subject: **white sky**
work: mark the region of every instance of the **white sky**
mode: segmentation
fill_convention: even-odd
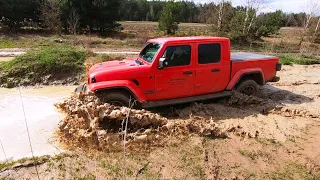
[[[302,12],[306,9],[306,4],[308,0],[270,0],[270,2],[267,7],[262,10],[264,12],[272,12],[280,9],[281,10],[288,13],[291,12],[297,13]],[[196,3],[200,3],[211,2],[215,0],[192,0]],[[231,0],[233,5],[234,6],[241,5],[241,0]]]

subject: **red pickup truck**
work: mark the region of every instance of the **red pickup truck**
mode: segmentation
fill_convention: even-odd
[[[247,95],[253,95],[259,90],[259,86],[271,81],[279,81],[276,72],[281,70],[281,65],[277,57],[251,53],[238,52],[230,53],[230,41],[228,38],[216,37],[170,37],[166,38],[150,39],[137,57],[132,59],[109,61],[94,65],[89,71],[87,84],[80,85],[75,91],[89,91],[94,92],[102,101],[112,104],[122,106],[129,106],[130,100],[135,100],[136,104],[143,108],[183,103],[211,99],[230,95],[231,91],[235,89]]]

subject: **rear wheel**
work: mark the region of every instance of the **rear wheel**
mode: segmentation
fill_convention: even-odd
[[[128,107],[132,106],[132,102],[133,103],[136,101],[132,98],[129,98],[131,97],[127,94],[122,92],[117,92],[113,91],[109,92],[105,92],[101,91],[103,92],[97,92],[96,94],[97,96],[102,102],[117,106],[123,106]]]
[[[258,92],[259,88],[259,85],[253,80],[245,80],[241,82],[236,88],[237,91],[250,96],[250,95],[254,95]]]

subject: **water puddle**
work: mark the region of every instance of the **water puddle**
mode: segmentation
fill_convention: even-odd
[[[29,129],[32,146],[35,156],[48,155],[52,155],[60,153],[62,150],[57,147],[53,138],[55,129],[60,121],[63,117],[63,115],[57,111],[53,104],[64,98],[68,97],[75,88],[75,86],[57,86],[55,87],[47,87],[35,89],[21,89],[22,98],[22,103],[20,96],[18,89],[10,89],[0,88],[0,139],[3,146],[4,150],[0,147],[0,161],[7,159],[17,159],[31,156],[31,149],[29,143],[22,105],[23,101],[25,114]]]

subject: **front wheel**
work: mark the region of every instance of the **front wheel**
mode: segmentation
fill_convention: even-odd
[[[246,80],[242,82],[236,87],[236,89],[237,91],[250,96],[250,95],[254,95],[258,92],[259,88],[259,85],[253,80]]]
[[[120,92],[97,92],[96,95],[100,100],[102,102],[117,106],[133,107],[135,107],[135,105],[136,104],[137,104],[134,99],[130,98],[130,96],[124,93]],[[135,103],[133,106],[132,105],[132,103]]]

